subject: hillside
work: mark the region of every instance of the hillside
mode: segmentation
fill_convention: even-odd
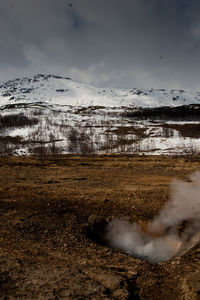
[[[133,88],[132,89],[98,88],[75,82],[67,77],[40,74],[30,78],[25,78],[9,81],[0,85],[0,155],[25,155],[30,154],[47,157],[53,151],[53,155],[66,154],[86,154],[119,153],[142,154],[193,154],[200,151],[200,129],[199,125],[200,107],[200,92],[191,92],[180,90],[151,89],[149,90]]]

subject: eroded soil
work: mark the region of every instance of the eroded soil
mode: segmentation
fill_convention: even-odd
[[[0,299],[129,299],[200,299],[200,247],[191,250],[181,257],[177,257],[169,261],[157,264],[151,264],[97,243],[95,239],[91,239],[87,232],[96,216],[107,217],[129,218],[133,221],[146,222],[155,216],[169,198],[169,182],[174,178],[180,178],[186,180],[188,174],[199,169],[199,160],[187,161],[183,158],[141,157],[120,156],[98,157],[66,157],[57,164],[49,162],[43,165],[36,160],[29,158],[0,158]]]

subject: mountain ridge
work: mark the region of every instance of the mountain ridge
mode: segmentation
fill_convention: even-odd
[[[130,89],[112,88],[101,88],[73,81],[70,77],[66,77],[55,75],[38,74],[30,78],[27,77],[10,80],[0,84],[0,105],[12,104],[18,102],[45,102],[53,104],[77,106],[87,106],[122,107],[147,107],[176,106],[194,104],[200,104],[200,92],[180,90],[154,89],[140,89],[134,88]]]

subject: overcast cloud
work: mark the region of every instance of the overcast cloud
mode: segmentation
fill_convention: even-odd
[[[200,89],[200,0],[194,0],[59,0],[0,0],[0,81],[41,73],[54,74],[69,76],[76,80],[100,86],[129,87],[154,87],[196,89]]]

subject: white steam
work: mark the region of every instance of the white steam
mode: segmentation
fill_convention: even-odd
[[[165,205],[158,216],[155,217],[152,222],[148,225],[147,229],[144,233],[136,222],[132,224],[126,221],[120,220],[113,220],[108,224],[106,232],[106,239],[110,246],[124,251],[136,257],[142,258],[151,262],[158,262],[167,260],[189,247],[193,240],[199,241],[200,223],[200,172],[196,172],[189,176],[190,182],[186,182],[178,180],[172,182],[170,186],[171,194],[171,201]],[[185,221],[190,225],[180,233],[177,227]],[[197,239],[193,239],[195,235]]]

